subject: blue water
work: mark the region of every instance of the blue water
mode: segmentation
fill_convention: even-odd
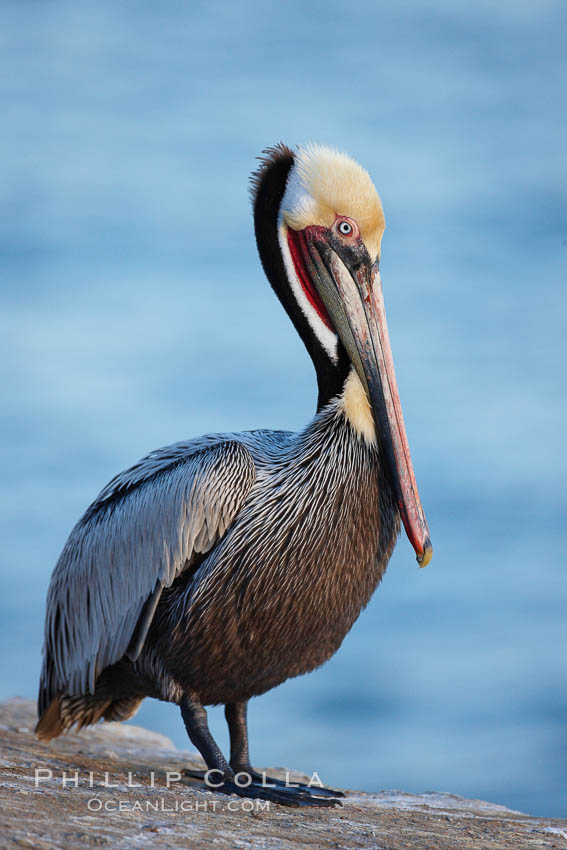
[[[246,180],[260,150],[281,139],[291,144],[313,139],[345,148],[369,169],[381,194],[387,218],[382,270],[394,356],[417,475],[436,551],[431,567],[419,572],[405,537],[399,543],[382,586],[333,659],[324,668],[252,702],[252,754],[256,763],[318,770],[328,783],[373,789],[445,790],[498,802],[536,814],[567,815],[567,571],[566,504],[567,134],[565,37],[567,12],[561,0],[463,4],[331,2],[167,4],[93,2],[0,2],[0,278],[1,506],[0,697],[36,695],[46,588],[53,565],[73,523],[107,480],[149,450],[202,432],[256,427],[299,428],[312,416],[315,400],[314,376],[308,357],[263,277],[254,248]],[[188,746],[176,708],[147,701],[135,721],[167,733],[181,746]],[[214,710],[212,729],[226,743],[221,713]]]

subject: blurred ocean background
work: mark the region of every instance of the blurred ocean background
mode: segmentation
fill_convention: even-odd
[[[257,765],[282,764],[319,773],[330,784],[368,789],[443,790],[502,803],[538,815],[567,816],[567,380],[567,6],[559,0],[452,3],[297,2],[277,3],[21,2],[0,4],[0,386],[1,398],[0,697],[36,695],[46,592],[52,568],[74,522],[107,481],[151,449],[205,432],[263,427],[299,429],[311,418],[315,403],[314,372],[302,345],[263,277],[254,244],[247,180],[261,149],[280,140],[292,145],[313,139],[345,149],[369,170],[381,194],[388,224],[383,244],[382,274],[397,374],[416,471],[436,553],[430,567],[420,572],[406,537],[402,536],[381,588],[329,664],[312,675],[289,682],[251,704],[252,757]],[[166,733],[181,747],[189,747],[177,708],[147,700],[135,721]],[[213,709],[212,730],[227,745],[222,710]]]

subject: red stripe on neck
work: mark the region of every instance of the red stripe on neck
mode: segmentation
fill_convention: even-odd
[[[297,276],[303,290],[309,302],[324,323],[332,332],[336,333],[331,320],[324,304],[319,294],[315,288],[306,270],[302,257],[302,252],[300,242],[302,238],[300,233],[289,228],[287,234],[287,239],[290,252]]]

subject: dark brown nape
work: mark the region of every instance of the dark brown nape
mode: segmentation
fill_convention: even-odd
[[[288,177],[295,160],[294,152],[282,142],[265,150],[258,168],[251,176],[250,191],[253,204],[255,234],[260,259],[266,276],[304,343],[315,367],[318,385],[318,411],[341,392],[350,367],[349,358],[340,340],[338,346],[338,362],[334,364],[316,336],[293,294],[285,269],[278,238],[278,216]]]
[[[260,164],[256,170],[250,176],[250,184],[249,189],[252,203],[255,207],[258,195],[267,172],[280,169],[282,173],[281,172],[279,184],[283,183],[284,191],[287,177],[295,159],[292,149],[282,142],[267,148],[262,152],[262,155],[257,158]],[[277,207],[278,211],[283,196],[283,190],[277,201]]]

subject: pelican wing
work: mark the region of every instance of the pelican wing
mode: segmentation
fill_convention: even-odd
[[[182,443],[154,452],[111,481],[73,529],[55,568],[48,593],[39,705],[40,716],[58,694],[76,695],[94,692],[96,679],[102,670],[120,660],[126,654],[133,658],[139,653],[163,588],[168,586],[200,555],[209,551],[224,534],[237,515],[255,481],[256,472],[252,456],[241,443],[231,439],[206,438],[199,441]]]

